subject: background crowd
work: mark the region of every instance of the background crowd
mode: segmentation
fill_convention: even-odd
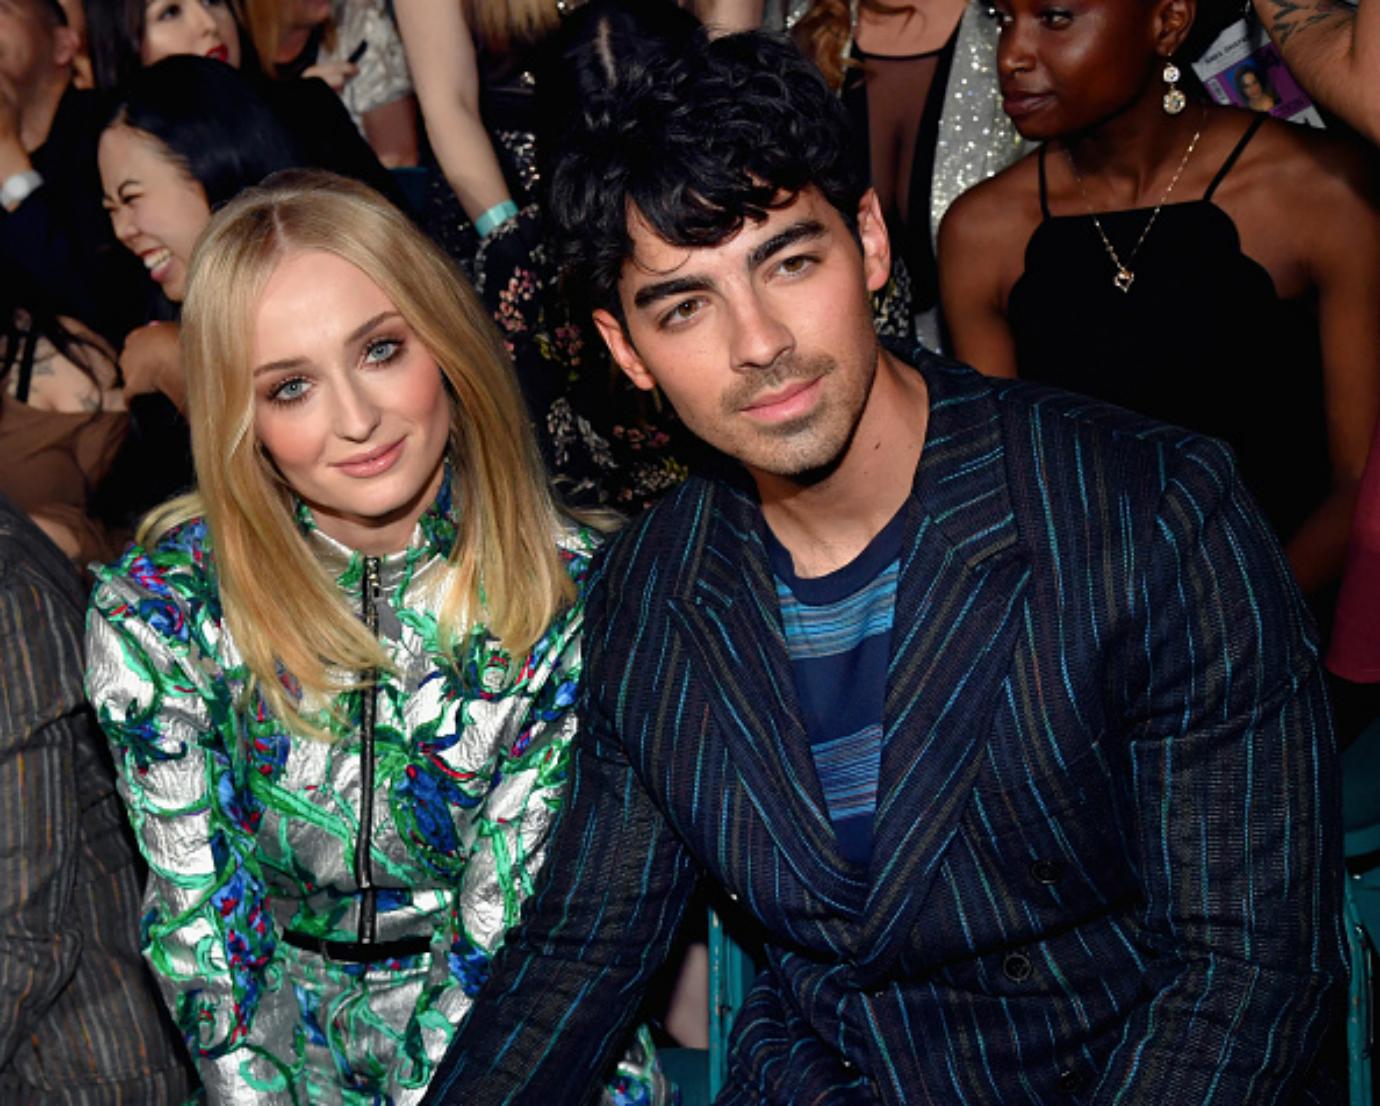
[[[0,926],[0,1101],[181,1102],[204,1079],[215,1101],[241,1101],[219,1062],[240,1036],[292,1035],[295,1012],[250,1017],[259,998],[225,983],[238,1020],[194,1057],[183,1043],[207,1038],[194,953],[176,946],[167,911],[198,887],[231,924],[244,902],[163,862],[148,760],[126,782],[164,918],[138,907],[147,872],[128,833],[106,740],[81,696],[81,615],[95,580],[109,657],[140,654],[147,688],[160,688],[155,644],[119,636],[130,600],[96,564],[117,560],[150,510],[206,480],[193,456],[188,384],[212,393],[209,337],[190,355],[182,317],[193,253],[216,212],[281,170],[326,170],[372,189],[333,196],[329,218],[407,238],[406,263],[461,272],[515,372],[520,398],[470,435],[533,440],[531,502],[532,518],[559,502],[596,520],[638,514],[684,478],[699,451],[667,405],[617,372],[589,319],[590,290],[563,284],[544,191],[553,152],[638,69],[693,35],[766,27],[790,36],[846,105],[892,242],[892,275],[873,298],[880,333],[917,340],[993,376],[1022,376],[1225,440],[1281,544],[1328,647],[1332,699],[1344,755],[1348,827],[1377,823],[1380,650],[1380,230],[1374,142],[1380,142],[1380,6],[1255,0],[1255,15],[1328,122],[1324,130],[1285,121],[1261,69],[1241,70],[1235,107],[1210,97],[1192,66],[1244,13],[1233,0],[1079,0],[1080,16],[1053,0],[594,0],[0,0]],[[450,950],[452,978],[405,1000],[460,1019],[475,973],[517,907],[464,926]],[[367,1008],[353,1015],[379,1069],[395,1046],[415,1075],[388,1085],[398,1102],[424,1088],[426,1067],[448,1038],[391,1040]],[[162,762],[170,738],[143,729],[150,690],[98,704],[117,748]],[[523,685],[522,710],[547,710],[579,666],[543,635],[514,631],[501,639],[550,662],[550,688]],[[609,1088],[613,1101],[663,1100],[644,1032]],[[692,951],[689,973],[660,1017],[670,1038],[702,1038]],[[390,767],[417,799],[398,819],[426,822],[425,784],[466,805],[426,763]],[[281,862],[307,901],[333,878],[297,836]],[[440,861],[415,875],[415,911],[465,914],[464,897],[424,899],[437,875],[460,878]],[[333,1000],[358,982],[346,971],[298,987],[301,1010]],[[593,539],[555,527],[564,570],[578,582]],[[237,693],[274,667],[242,642],[233,664]],[[511,897],[527,876],[495,845],[495,878]],[[292,204],[306,211],[331,178],[309,178]],[[151,946],[170,1017],[138,956]],[[354,1047],[321,1040],[327,1065]],[[523,728],[485,717],[507,743]],[[521,802],[541,806],[545,777]],[[327,231],[282,231],[297,242]],[[279,714],[300,708],[268,695]]]

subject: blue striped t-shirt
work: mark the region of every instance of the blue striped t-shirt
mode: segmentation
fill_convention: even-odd
[[[786,644],[813,759],[842,856],[862,868],[870,861],[873,818],[881,756],[883,708],[899,562],[903,512],[899,512],[851,563],[822,577],[796,577],[790,553],[767,531],[768,552],[774,572]]]

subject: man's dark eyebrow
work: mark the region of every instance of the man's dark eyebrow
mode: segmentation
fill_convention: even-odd
[[[804,219],[785,228],[780,232],[754,248],[748,255],[747,262],[749,268],[753,270],[775,254],[799,242],[820,237],[827,233],[824,225],[815,219]],[[681,277],[648,285],[635,292],[633,299],[634,308],[643,308],[658,300],[684,294],[703,291],[710,287],[710,281],[696,277]]]
[[[636,291],[633,298],[634,307],[641,309],[658,300],[688,293],[704,291],[710,287],[710,282],[703,278],[695,277],[683,277],[670,279],[645,286]]]
[[[754,269],[775,254],[799,242],[820,237],[825,234],[825,226],[815,219],[803,219],[785,228],[780,232],[754,248],[748,256],[748,267]]]

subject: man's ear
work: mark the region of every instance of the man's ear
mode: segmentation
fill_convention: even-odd
[[[875,292],[883,288],[889,279],[891,258],[889,237],[875,189],[869,188],[864,194],[859,204],[857,219],[857,233],[862,252],[866,286],[869,292]]]
[[[648,392],[656,387],[656,383],[639,356],[624,326],[610,311],[601,308],[593,311],[593,320],[613,359],[637,388]]]

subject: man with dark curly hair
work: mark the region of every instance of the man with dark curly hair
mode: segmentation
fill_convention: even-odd
[[[1311,629],[1283,558],[1220,444],[1082,399],[976,373],[923,350],[883,347],[873,332],[868,295],[888,278],[887,232],[838,103],[787,43],[756,34],[698,44],[655,71],[611,81],[616,96],[586,105],[587,124],[554,172],[552,210],[566,237],[572,282],[591,296],[596,322],[617,363],[638,387],[659,389],[708,448],[701,470],[608,544],[589,587],[581,734],[553,856],[426,1101],[431,1103],[584,1103],[619,1045],[699,880],[719,887],[761,929],[764,963],[736,1023],[722,1104],[1236,1104],[1338,1101],[1323,1047],[1343,982],[1335,754]]]

